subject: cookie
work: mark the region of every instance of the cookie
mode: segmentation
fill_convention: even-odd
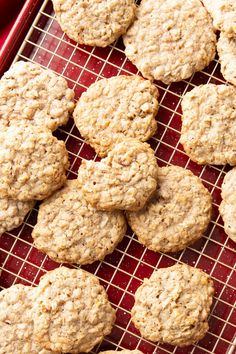
[[[182,102],[182,109],[183,113],[182,120],[182,126],[180,142],[181,142],[187,155],[194,161],[200,164],[210,164],[223,165],[225,164],[236,165],[236,131],[235,127],[236,121],[236,88],[232,86],[207,84],[195,88],[184,96]]]
[[[32,209],[34,205],[34,201],[25,201],[25,202],[14,200],[7,198],[0,198],[0,235],[7,231],[9,231],[21,225],[27,213]]]
[[[101,354],[118,354],[116,353],[123,354],[144,354],[141,351],[137,350],[125,350],[127,349],[119,351],[111,350],[98,353]]]
[[[225,175],[224,180],[222,186],[222,201],[219,207],[219,210],[222,218],[224,222],[224,228],[227,235],[235,242],[236,242],[236,217],[235,219],[236,211],[236,187],[235,183],[236,179],[236,168],[233,168],[232,170]]]
[[[68,37],[81,44],[93,46],[105,47],[112,43],[121,35],[126,32],[128,27],[134,19],[136,6],[134,0],[86,0],[88,1],[80,0],[53,0],[53,4],[57,20],[59,23],[62,29],[68,36]]]
[[[20,61],[16,63],[5,73],[0,81],[0,124],[7,126],[18,123],[20,121],[31,123],[35,126],[46,127],[53,131],[59,126],[67,123],[69,115],[73,110],[74,106],[74,92],[69,88],[65,79],[57,75],[50,70],[41,68],[40,65],[29,62]]]
[[[140,76],[128,76],[122,75],[107,79],[103,79],[90,86],[87,91],[83,93],[76,106],[73,116],[77,127],[82,135],[101,157],[106,156],[108,151],[118,142],[123,140],[125,137],[134,138],[144,142],[155,134],[157,127],[155,117],[158,107],[158,103],[157,99],[159,94],[157,89],[150,81],[142,79]]]
[[[220,35],[217,45],[217,49],[221,66],[221,72],[226,81],[227,81],[231,83],[236,86],[236,36],[231,38],[227,37],[227,35],[222,32]]]
[[[85,199],[94,207],[101,210],[112,210],[116,209],[129,210],[138,210],[142,208],[156,188],[157,184],[158,165],[153,151],[147,143],[143,143],[133,139],[127,139],[118,144],[109,152],[107,157],[98,162],[90,161],[83,161],[78,172],[78,182]]]
[[[32,320],[34,297],[35,288],[19,284],[11,286],[11,287],[0,292],[0,334],[1,332],[0,341],[0,354],[12,353],[17,354],[48,354],[53,352],[44,349],[34,341],[34,333],[33,335],[34,324]]]
[[[200,238],[206,229],[210,221],[211,215],[211,195],[201,182],[202,181],[190,171],[177,166],[161,167],[158,173],[158,187],[151,199],[142,210],[135,212],[127,212],[127,217],[129,225],[136,234],[140,242],[153,251],[175,252],[183,249]]]
[[[115,319],[115,312],[108,301],[106,293],[104,289],[99,283],[98,279],[93,275],[81,269],[70,269],[62,267],[49,272],[41,278],[36,294],[34,318],[35,322],[34,332],[35,338],[44,348],[51,350],[73,353],[84,352],[88,352],[98,343],[102,340],[104,336],[110,333]]]
[[[16,200],[25,201],[36,199],[39,200],[46,198],[63,185],[66,180],[65,172],[68,165],[68,156],[64,142],[58,140],[52,135],[50,131],[42,128],[31,125],[25,126],[19,125],[15,126],[13,125],[0,131],[0,198],[8,197]]]
[[[165,343],[181,347],[190,345],[203,338],[209,328],[207,320],[212,302],[214,290],[212,281],[209,275],[198,269],[185,265],[179,265],[177,264],[171,267],[159,269],[153,272],[149,279],[144,279],[144,283],[137,290],[135,296],[135,303],[131,311],[132,320],[141,333],[142,337],[151,341]]]
[[[136,19],[123,37],[125,48],[125,53],[132,63],[136,65],[145,78],[159,80],[167,84],[188,78],[194,73],[203,69],[213,60],[215,56],[216,38],[210,16],[199,0],[142,0],[141,4],[137,10]]]
[[[51,258],[59,262],[86,264],[92,263],[98,260],[103,260],[105,256],[113,251],[117,245],[124,237],[126,230],[126,222],[123,213],[119,211],[99,211],[95,209],[86,201],[77,185],[77,180],[69,180],[66,184],[60,191],[58,191],[40,205],[37,223],[34,228],[32,235],[34,241],[34,245],[40,250],[46,253]]]
[[[236,5],[235,0],[202,0],[203,3],[206,7],[213,19],[213,24],[216,29],[224,32],[228,35],[227,36],[231,37],[236,35]]]

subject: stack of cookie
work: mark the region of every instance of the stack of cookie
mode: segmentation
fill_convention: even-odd
[[[211,217],[211,196],[199,179],[190,172],[176,166],[159,168],[153,150],[144,142],[154,134],[157,128],[155,118],[158,106],[158,91],[152,83],[137,76],[120,76],[101,80],[91,86],[80,98],[73,113],[75,122],[81,134],[103,159],[99,162],[91,161],[82,161],[76,181],[68,181],[64,187],[40,205],[38,219],[32,234],[36,247],[50,256],[54,261],[82,264],[88,264],[98,260],[103,260],[106,255],[112,252],[125,235],[126,230],[125,211],[128,223],[138,236],[139,241],[154,251],[173,252],[183,249],[200,238],[206,229]]]
[[[52,133],[58,126],[67,122],[69,114],[74,109],[74,92],[68,88],[66,81],[49,70],[44,70],[38,64],[19,62],[12,66],[10,70],[6,72],[0,81],[0,145],[1,149],[0,164],[0,205],[1,209],[0,224],[0,233],[8,231],[18,226],[22,223],[25,216],[34,204],[34,200],[41,200],[47,197],[64,184],[66,179],[65,173],[68,166],[68,156],[65,143],[56,139]]]
[[[103,260],[106,255],[112,252],[125,235],[126,229],[126,222],[123,210],[137,210],[143,207],[157,187],[158,168],[154,152],[144,141],[148,140],[156,131],[157,126],[155,118],[158,107],[158,91],[152,83],[137,76],[128,77],[124,76],[114,77],[115,78],[101,80],[90,87],[80,98],[73,114],[76,124],[85,140],[93,146],[99,156],[104,157],[100,162],[88,161],[83,161],[79,171],[77,180],[68,181],[62,189],[46,200],[40,205],[38,219],[32,234],[36,247],[45,252],[55,261],[82,264],[88,264],[98,260]]]

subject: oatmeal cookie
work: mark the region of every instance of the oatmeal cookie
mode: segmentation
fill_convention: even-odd
[[[128,223],[136,234],[140,242],[153,251],[175,252],[183,249],[200,238],[202,234],[206,229],[210,221],[211,215],[211,195],[201,182],[201,180],[190,171],[177,166],[161,167],[158,173],[158,187],[155,193],[142,210],[135,212],[127,212]]]
[[[167,84],[188,78],[194,73],[201,70],[209,64],[215,57],[216,37],[213,27],[211,18],[199,0],[142,0],[141,4],[137,10],[137,18],[123,37],[125,46],[125,54],[137,67],[145,78],[160,80]]]
[[[134,0],[57,0],[53,0],[54,9],[56,14],[56,17],[63,31],[72,39],[81,44],[93,46],[105,47],[112,43],[121,35],[126,32],[127,29],[134,19],[136,6]]]
[[[236,4],[235,0],[202,0],[203,3],[206,7],[213,19],[213,24],[216,29],[222,31],[226,33],[228,37],[231,37],[236,35]]]
[[[11,287],[0,292],[0,334],[1,332],[0,341],[0,354],[40,354],[48,354],[53,352],[44,349],[34,341],[33,330],[34,326],[32,318],[32,311],[34,300],[35,288],[34,288],[20,284],[11,286]]]
[[[236,168],[233,168],[232,170],[225,175],[224,180],[222,186],[222,201],[219,207],[219,210],[221,215],[224,222],[224,228],[227,235],[235,242],[236,242],[236,182],[235,184],[236,178]]]
[[[34,205],[34,201],[19,201],[10,199],[6,197],[7,198],[0,198],[0,235],[7,231],[9,231],[21,225],[27,213],[32,209]]]
[[[230,38],[222,32],[220,35],[217,45],[217,50],[219,55],[219,59],[221,66],[221,72],[226,81],[227,81],[236,86],[236,34],[235,37]]]
[[[125,235],[126,229],[126,223],[124,215],[121,211],[99,211],[86,202],[77,184],[77,180],[69,180],[62,189],[58,191],[40,205],[37,223],[34,228],[32,235],[36,247],[42,251],[47,253],[48,256],[56,261],[69,263],[88,264],[98,260],[103,260],[106,255],[112,252]]]
[[[86,92],[84,92],[78,102],[73,115],[75,122],[81,134],[102,158],[106,156],[108,151],[118,142],[123,140],[125,137],[134,138],[144,142],[154,135],[157,128],[155,117],[158,107],[158,103],[157,99],[159,94],[157,89],[149,80],[145,80],[136,75],[132,76],[121,75],[107,79],[103,79],[90,86]]]
[[[182,108],[183,112],[182,121],[182,128],[180,141],[183,145],[185,151],[192,160],[200,164],[210,164],[223,165],[225,164],[236,165],[236,88],[232,86],[222,85],[207,84],[195,88],[184,96],[182,102]]]
[[[26,201],[35,199],[40,200],[46,198],[63,185],[66,180],[65,172],[68,165],[68,156],[64,142],[58,140],[52,135],[50,131],[39,127],[18,125],[7,127],[0,131],[0,198],[6,197],[22,201]]]
[[[35,339],[46,349],[72,353],[84,352],[88,352],[98,343],[102,340],[104,336],[110,333],[115,319],[115,312],[108,301],[106,293],[104,289],[99,283],[98,279],[93,275],[81,269],[69,269],[65,267],[61,267],[49,272],[41,278],[36,295],[34,317],[34,331]]]
[[[29,62],[20,61],[16,63],[5,73],[0,81],[0,124],[7,126],[18,123],[20,121],[31,123],[35,126],[46,127],[53,131],[59,126],[67,123],[69,115],[73,110],[74,106],[74,94],[73,90],[69,89],[66,80],[52,72],[51,70],[42,68],[37,64]]]
[[[133,139],[127,139],[118,144],[109,152],[107,157],[98,162],[90,161],[83,161],[78,172],[78,179],[79,185],[86,200],[97,209],[106,210],[122,209],[125,210],[138,210],[142,208],[156,188],[157,184],[158,165],[153,151],[147,143],[143,143]]]
[[[200,270],[186,265],[176,265],[171,267],[159,269],[153,273],[149,279],[145,279],[143,284],[137,290],[135,296],[135,304],[131,311],[132,320],[141,333],[144,338],[156,342],[168,343],[179,347],[190,345],[201,339],[205,335],[209,328],[207,320],[212,302],[214,290],[212,280],[207,274]]]

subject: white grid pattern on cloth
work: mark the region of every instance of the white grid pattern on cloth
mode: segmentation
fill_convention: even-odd
[[[213,330],[208,333],[215,339],[214,345],[210,350],[198,343],[185,353],[219,353],[218,348],[219,342],[223,342],[227,347],[228,353],[232,354],[234,350],[233,340],[226,339],[224,332],[228,325],[236,329],[236,324],[231,320],[235,309],[230,300],[223,298],[226,290],[234,292],[235,288],[229,282],[235,271],[235,266],[222,262],[221,258],[224,252],[234,251],[228,238],[218,239],[213,237],[217,228],[222,229],[219,213],[215,220],[211,220],[211,231],[202,236],[203,246],[199,248],[191,246],[176,255],[166,255],[161,253],[155,265],[150,264],[145,259],[147,252],[146,248],[140,245],[140,252],[139,257],[129,253],[129,248],[137,242],[134,234],[126,235],[124,250],[119,245],[116,251],[118,255],[118,261],[115,265],[108,259],[98,263],[93,271],[101,280],[109,293],[109,287],[121,292],[118,303],[113,303],[115,308],[128,314],[131,312],[122,304],[127,296],[133,297],[133,290],[129,289],[134,280],[140,283],[143,277],[136,275],[141,266],[150,268],[151,271],[160,266],[163,261],[172,264],[177,261],[186,263],[185,256],[190,250],[195,257],[192,265],[198,266],[202,259],[206,259],[212,266],[208,272],[219,285],[221,290],[214,296],[215,301],[210,319],[214,319],[222,323],[222,327],[216,335]],[[117,42],[110,46],[106,57],[102,58],[96,52],[96,48],[88,48],[84,46],[79,46],[68,40],[65,34],[52,33],[52,29],[55,24],[55,17],[49,0],[45,0],[42,7],[16,56],[15,60],[27,60],[40,63],[42,67],[49,68],[55,59],[66,63],[59,74],[67,79],[73,89],[80,87],[83,91],[90,86],[80,80],[85,73],[94,77],[95,81],[107,76],[109,77],[109,71],[108,66],[118,74],[122,73],[131,75],[135,72],[127,67],[128,59],[124,58],[120,66],[110,60],[115,51],[123,56],[123,51]],[[185,87],[181,94],[173,90],[172,85],[165,86],[160,83],[155,84],[162,93],[159,107],[169,114],[168,122],[158,121],[159,131],[161,128],[161,134],[151,140],[158,158],[158,162],[165,165],[172,164],[177,152],[184,157],[184,161],[179,164],[186,168],[195,168],[180,147],[178,141],[174,144],[169,140],[165,141],[165,135],[171,133],[179,135],[179,129],[171,125],[180,115],[179,108],[182,95],[195,86],[195,74],[189,79],[182,82]],[[2,265],[3,270],[14,278],[13,283],[27,280],[28,284],[36,285],[39,275],[47,269],[46,263],[48,259],[45,255],[39,264],[34,264],[28,260],[33,250],[33,246],[30,240],[20,238],[24,235],[25,227],[30,229],[34,226],[31,222],[32,214],[38,210],[34,208],[25,221],[23,225],[16,234],[11,232],[7,233],[13,242],[9,249],[0,251],[6,255]],[[130,317],[126,325],[115,324],[115,327],[123,332],[119,339],[108,337],[104,341],[120,349],[125,349],[123,344],[125,336],[129,335],[137,339],[137,348],[145,342],[155,347],[155,353],[179,353],[177,348],[172,349],[164,345],[156,345],[141,338],[130,330],[131,322]],[[68,151],[73,161],[68,172],[70,174],[76,175],[76,165],[77,159],[84,159],[83,151],[85,144],[82,138],[76,135],[74,123],[67,129],[60,128],[57,134],[62,134],[66,143],[71,139],[80,146],[77,152]],[[220,191],[220,182],[226,171],[226,167],[208,166],[202,166],[199,172],[199,176],[209,187],[212,193]],[[213,66],[210,71],[203,70],[204,83],[214,82],[225,83],[222,79],[217,77],[218,61],[214,59]],[[229,312],[225,319],[212,312],[222,303],[228,308]],[[136,266],[129,272],[121,268],[126,257],[132,260]],[[130,278],[125,285],[114,284],[114,280],[118,273]],[[217,268],[221,266],[225,267],[229,273],[226,281],[220,279]],[[109,280],[103,278],[101,269],[105,266],[110,267],[113,274]],[[87,57],[83,65],[74,61],[73,57],[78,51]],[[27,249],[23,256],[14,253],[15,248],[20,241]],[[171,150],[168,159],[157,154],[161,145]],[[11,270],[7,265],[11,256],[19,264],[18,271]],[[68,59],[57,53],[61,45],[70,49]],[[26,278],[20,273],[32,266],[34,270],[32,279]],[[66,73],[70,66],[80,70],[76,79]],[[166,99],[169,100],[169,94],[178,100],[174,108],[166,105]],[[216,258],[208,253],[208,249],[211,245],[220,248]],[[91,59],[97,60],[101,65],[98,71],[94,68],[87,67]],[[204,176],[209,174],[209,168],[216,176],[214,183]],[[41,58],[41,52],[48,56],[49,60]],[[93,353],[98,352],[103,345],[98,345]],[[53,49],[48,48],[48,44],[56,43]],[[213,201],[214,207],[219,207],[219,202]],[[97,159],[97,155],[93,154],[93,160]],[[30,51],[25,50],[30,47]]]

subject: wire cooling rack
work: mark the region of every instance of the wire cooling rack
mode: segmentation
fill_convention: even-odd
[[[83,268],[99,277],[107,292],[110,300],[117,311],[117,320],[112,332],[92,353],[107,349],[139,349],[146,354],[163,354],[167,353],[184,354],[192,353],[197,354],[213,353],[218,354],[235,354],[236,311],[235,307],[236,283],[235,265],[236,257],[236,244],[225,235],[218,209],[221,200],[220,189],[227,167],[200,166],[191,161],[185,154],[179,142],[181,123],[181,111],[180,102],[182,95],[197,85],[211,82],[217,84],[224,83],[218,61],[214,60],[205,70],[192,76],[189,80],[167,85],[155,81],[160,93],[160,107],[157,115],[158,127],[157,134],[150,141],[160,166],[175,164],[191,170],[200,178],[213,196],[213,216],[207,231],[199,241],[182,251],[174,254],[155,253],[139,244],[135,235],[129,230],[123,240],[112,254],[107,256],[103,262],[97,262]],[[207,335],[194,346],[179,348],[168,345],[155,344],[141,338],[131,321],[130,312],[134,302],[134,294],[144,277],[149,277],[154,269],[171,266],[177,262],[184,263],[201,268],[213,277],[216,292],[209,321],[210,329]],[[15,59],[40,63],[45,68],[49,68],[67,79],[69,87],[75,90],[76,99],[94,82],[100,79],[122,74],[128,75],[137,74],[137,68],[125,57],[122,39],[107,48],[81,46],[70,40],[61,30],[55,18],[51,1],[45,0]],[[6,288],[17,283],[36,285],[42,274],[59,266],[59,265],[34,248],[32,243],[31,232],[37,220],[37,207],[30,212],[22,226],[3,235],[0,240],[0,259],[2,271],[0,281],[1,288]],[[55,135],[66,142],[71,164],[68,173],[68,178],[75,178],[82,159],[98,159],[94,150],[83,141],[71,117],[66,126],[56,131]]]

